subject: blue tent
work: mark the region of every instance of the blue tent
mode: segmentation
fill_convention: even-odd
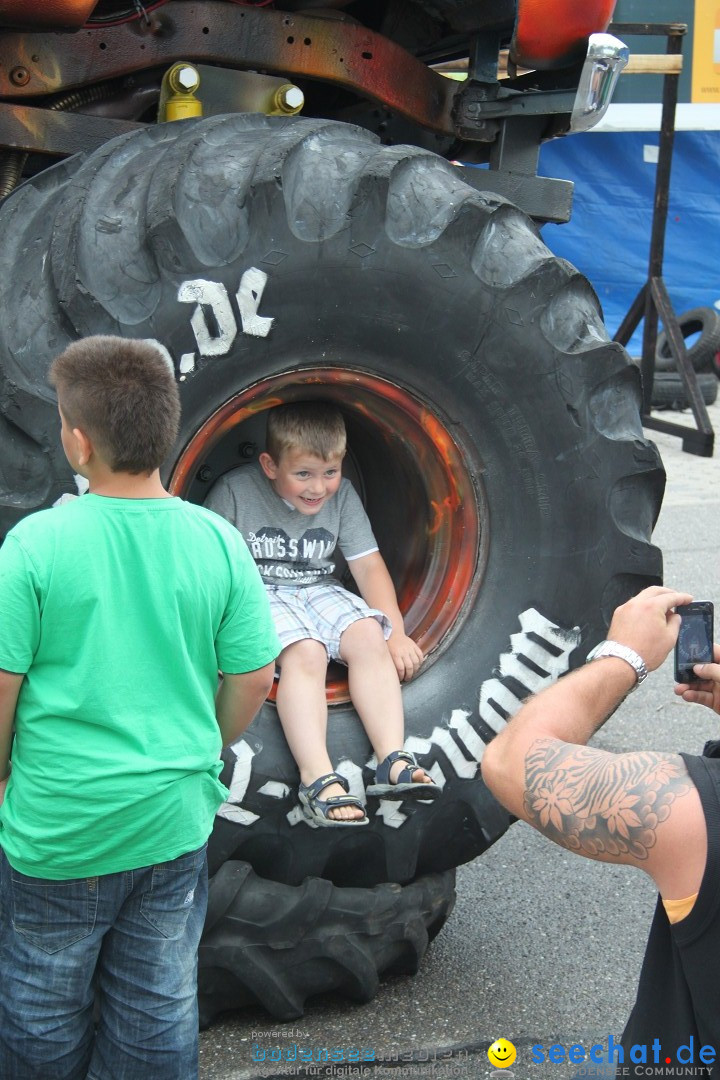
[[[544,226],[543,237],[553,252],[575,264],[589,279],[598,293],[611,336],[616,330],[647,276],[659,132],[618,132],[575,135],[543,145],[539,173],[575,181],[573,216],[569,224]],[[673,154],[663,276],[676,313],[698,306],[720,306],[720,131],[677,131]],[[632,354],[640,355],[642,324],[629,345]]]

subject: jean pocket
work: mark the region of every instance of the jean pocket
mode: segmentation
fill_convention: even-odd
[[[172,860],[155,865],[152,869],[150,889],[142,897],[140,910],[145,919],[165,938],[176,938],[184,933],[188,917],[194,906],[196,890],[200,876],[204,871],[206,852],[206,843],[201,848]]]
[[[14,929],[30,943],[48,954],[54,954],[89,936],[94,929],[97,911],[98,878],[77,879],[58,881],[27,876],[13,870],[11,875],[12,897],[12,922]]]

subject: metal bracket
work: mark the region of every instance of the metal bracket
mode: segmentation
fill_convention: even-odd
[[[554,178],[466,166],[456,168],[462,180],[480,191],[490,191],[508,199],[536,221],[542,224],[550,222],[560,224],[570,221],[574,186],[573,182]]]
[[[115,136],[146,127],[145,124],[93,115],[61,111],[53,111],[41,108],[0,102],[0,146],[13,150],[28,152],[40,149],[51,156],[64,157],[76,153],[95,149]]]
[[[536,175],[542,133],[547,121],[544,116],[527,115],[500,120],[498,135],[490,150],[490,169],[464,167],[462,174],[464,180],[480,190],[489,190],[508,199],[539,223],[565,223],[571,218],[574,185],[572,181]]]

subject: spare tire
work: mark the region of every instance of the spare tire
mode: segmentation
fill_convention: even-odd
[[[641,431],[639,375],[620,346],[608,340],[596,295],[574,268],[548,251],[533,224],[515,207],[493,193],[479,193],[447,162],[415,147],[384,147],[366,130],[327,121],[238,115],[174,123],[119,137],[89,156],[69,160],[17,188],[0,209],[1,364],[0,523],[4,528],[74,487],[60,447],[53,397],[44,380],[49,361],[70,339],[108,332],[158,341],[178,375],[183,408],[182,432],[164,476],[175,493],[202,502],[214,478],[257,455],[265,411],[278,402],[322,396],[341,405],[350,435],[348,462],[396,584],[409,631],[429,655],[421,673],[403,689],[408,745],[444,789],[434,805],[370,802],[371,825],[361,830],[310,828],[296,804],[297,773],[270,702],[226,759],[225,778],[232,791],[210,840],[211,871],[240,858],[265,877],[295,886],[310,874],[347,886],[410,882],[420,874],[444,871],[481,853],[509,824],[478,776],[483,747],[527,695],[583,660],[589,646],[602,637],[615,604],[661,577],[661,556],[649,541],[665,483],[659,455]],[[360,795],[373,773],[367,743],[337,672],[328,683],[330,755]]]
[[[653,408],[679,411],[689,408],[691,404],[689,395],[685,385],[680,375],[676,373],[666,372],[660,372],[654,374],[651,399]],[[706,405],[714,403],[717,398],[718,386],[718,380],[715,375],[702,372],[695,375],[698,389],[703,401]]]
[[[720,313],[709,307],[699,307],[683,313],[676,317],[684,339],[699,333],[699,337],[687,348],[688,356],[696,371],[713,371],[715,356],[720,350]],[[676,372],[676,364],[671,352],[669,340],[666,331],[661,331],[658,335],[656,349],[655,368],[657,372]]]

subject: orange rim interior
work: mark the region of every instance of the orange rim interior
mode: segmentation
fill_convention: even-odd
[[[224,440],[242,441],[244,424],[280,403],[315,398],[331,401],[343,410],[348,430],[348,470],[366,505],[381,550],[395,583],[406,630],[432,662],[453,637],[480,582],[477,572],[481,556],[481,504],[467,459],[438,412],[392,381],[355,370],[315,367],[268,377],[241,391],[211,414],[185,447],[170,476],[169,489],[174,494],[193,498],[193,483],[214,449]],[[347,679],[340,664],[329,666],[327,693],[329,703],[337,704],[349,701]]]

